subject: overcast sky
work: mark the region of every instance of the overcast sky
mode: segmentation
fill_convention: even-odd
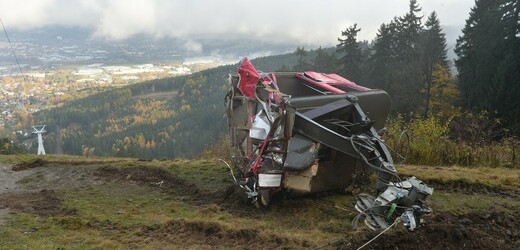
[[[258,1],[236,0],[65,0],[0,0],[0,16],[8,30],[28,30],[51,25],[59,25],[87,27],[94,30],[93,36],[110,40],[122,40],[132,35],[142,33],[157,37],[169,36],[179,38],[196,43],[202,39],[217,37],[236,39],[244,36],[282,43],[286,42],[312,46],[329,46],[337,43],[337,38],[345,28],[356,23],[361,29],[358,39],[373,40],[381,23],[387,23],[395,16],[403,15],[408,9],[409,0],[266,0]],[[470,8],[474,5],[474,0],[419,0],[423,15],[427,16],[433,9],[437,12],[448,38],[448,43],[453,44],[469,15]]]

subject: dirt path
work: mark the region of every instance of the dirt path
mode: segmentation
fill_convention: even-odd
[[[23,212],[35,214],[43,216],[50,216],[60,214],[71,214],[75,212],[74,210],[63,208],[61,199],[57,193],[52,189],[47,190],[45,187],[36,186],[29,188],[26,186],[18,185],[19,181],[36,173],[41,170],[34,168],[24,168],[19,171],[14,171],[15,168],[21,166],[14,166],[7,164],[0,164],[0,225],[6,225],[10,209],[12,209]]]
[[[0,163],[0,194],[10,192],[19,191],[23,189],[16,182],[23,178],[30,175],[35,171],[31,169],[24,171],[13,171],[12,169],[13,165],[7,164]]]
[[[12,170],[12,165],[0,163],[0,197],[4,194],[16,192],[23,189],[16,183],[21,179],[32,174],[32,171],[19,171],[17,172]],[[1,203],[0,206],[0,225],[6,224],[6,219],[5,219],[9,212],[9,208],[5,208],[1,209]]]

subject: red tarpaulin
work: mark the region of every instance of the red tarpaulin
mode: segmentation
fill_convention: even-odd
[[[238,87],[244,96],[251,98],[255,98],[255,87],[259,81],[260,77],[259,73],[257,72],[255,68],[248,59],[249,58],[244,58],[241,63],[237,70],[239,76],[239,80]]]

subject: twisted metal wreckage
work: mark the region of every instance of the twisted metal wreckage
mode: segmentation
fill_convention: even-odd
[[[387,229],[395,220],[400,219],[411,232],[424,222],[420,215],[431,212],[424,203],[425,199],[433,193],[433,189],[414,177],[402,181],[396,173],[391,155],[380,135],[384,130],[384,125],[390,106],[389,94],[382,90],[375,90],[360,86],[336,74],[328,74],[312,72],[294,73],[287,72],[265,73],[257,71],[246,57],[237,70],[238,75],[229,77],[231,88],[225,99],[227,108],[231,146],[232,165],[231,170],[235,184],[243,188],[254,204],[258,206],[266,206],[274,193],[282,190],[295,193],[313,193],[345,188],[352,183],[354,174],[367,167],[377,172],[376,190],[379,196],[375,197],[368,194],[358,194],[355,207],[360,213],[355,221],[364,216],[366,225],[372,229]]]

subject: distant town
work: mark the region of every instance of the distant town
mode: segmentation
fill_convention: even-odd
[[[119,87],[147,80],[190,74],[197,71],[221,65],[222,61],[213,61],[207,59],[193,59],[181,64],[162,64],[158,65],[150,64],[126,65],[106,65],[98,63],[74,67],[50,68],[45,69],[28,65],[21,65],[21,74],[18,65],[0,66],[0,135],[3,136],[7,133],[19,130],[26,130],[29,124],[24,121],[23,117],[43,109],[62,105],[65,101],[83,97],[97,92]]]
[[[56,27],[48,27],[42,29],[22,32],[14,31],[9,33],[11,43],[4,37],[0,42],[0,137],[9,137],[13,132],[30,129],[30,120],[31,114],[40,110],[60,106],[66,101],[71,100],[109,89],[149,80],[188,74],[221,65],[237,63],[243,56],[256,57],[273,53],[281,53],[294,46],[286,46],[264,44],[259,47],[247,41],[237,41],[233,44],[216,41],[206,41],[200,44],[172,39],[138,36],[122,41],[109,41],[92,38],[92,30],[78,28]]]

